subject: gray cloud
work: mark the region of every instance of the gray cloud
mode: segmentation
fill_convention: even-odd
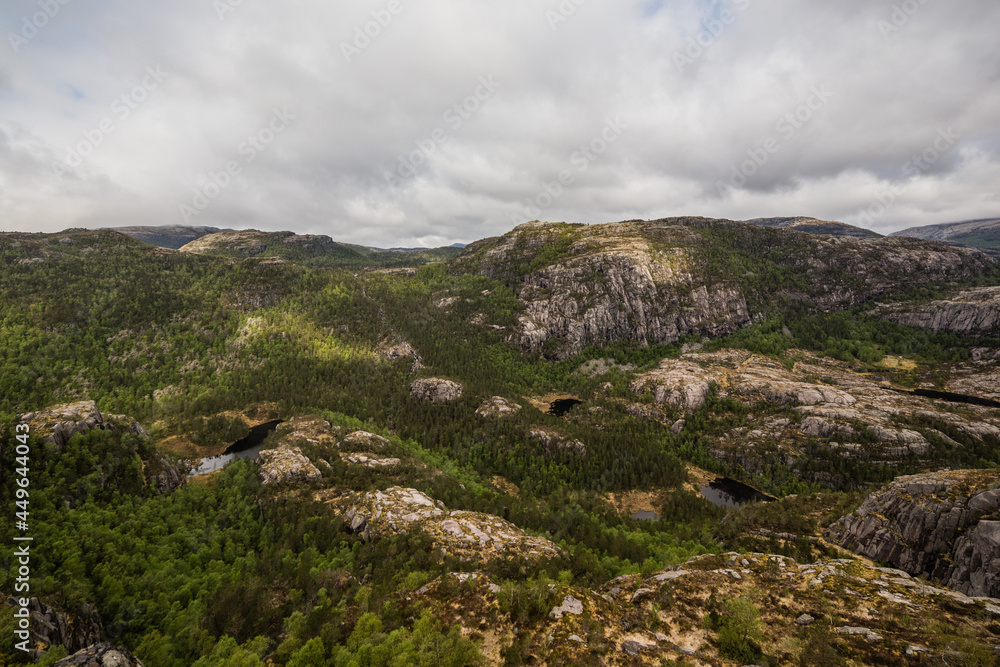
[[[1000,6],[990,0],[961,3],[788,0],[566,2],[517,0],[325,3],[313,0],[281,4],[244,0],[220,16],[213,1],[162,2],[111,0],[94,7],[72,0],[15,50],[9,42],[40,9],[38,2],[11,0],[0,14],[6,44],[0,44],[0,227],[9,230],[58,230],[68,226],[184,223],[202,224],[325,233],[344,241],[385,245],[452,243],[500,233],[529,218],[591,222],[688,214],[740,218],[776,215],[808,215],[869,225],[878,231],[999,214],[1000,53],[993,32],[1000,19]],[[913,156],[931,155],[941,130],[958,138],[914,170]],[[877,217],[870,212],[887,190],[899,193]],[[289,117],[279,132],[268,126],[282,108]],[[151,88],[147,67],[167,74]],[[609,142],[608,121],[621,129]],[[89,154],[74,164],[81,145]]]

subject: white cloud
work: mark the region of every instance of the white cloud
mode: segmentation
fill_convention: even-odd
[[[52,231],[78,225],[183,223],[179,210],[212,175],[235,159],[241,171],[191,223],[324,233],[343,241],[388,246],[472,240],[505,232],[562,169],[574,169],[574,179],[539,217],[588,222],[684,215],[734,217],[805,215],[854,222],[885,186],[906,181],[904,192],[872,225],[880,232],[920,224],[998,215],[996,176],[1000,169],[1000,50],[994,37],[1000,8],[993,0],[924,4],[892,32],[893,2],[773,0],[583,3],[552,31],[546,10],[558,11],[559,1],[441,0],[420,4],[399,0],[400,10],[385,21],[389,0],[337,3],[303,0],[283,4],[244,0],[221,20],[210,1],[166,2],[111,0],[95,6],[71,1],[17,51],[0,43],[0,229]],[[776,135],[781,146],[738,191],[721,198],[715,185],[764,141]],[[961,134],[959,143],[911,182],[902,173],[905,163],[932,143],[939,127]],[[571,157],[617,116],[629,127],[583,171],[577,171]],[[250,162],[239,148],[285,106],[296,118]],[[799,109],[816,86],[826,86],[833,95],[789,136],[777,133],[776,120]],[[79,167],[60,176],[52,167],[109,118],[115,125]],[[446,139],[400,183],[388,184],[384,175],[441,129]],[[141,84],[148,67],[158,66],[170,74],[122,119],[112,105]],[[0,12],[0,30],[16,33],[39,6],[31,0],[11,0]],[[342,49],[374,18],[387,23],[348,63]],[[483,76],[502,84],[474,109],[444,115],[476,92]],[[679,68],[675,56],[700,37],[704,47],[693,63]],[[732,12],[719,30],[722,9]]]

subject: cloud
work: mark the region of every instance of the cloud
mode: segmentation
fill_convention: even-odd
[[[354,3],[177,0],[171,3],[111,0],[96,6],[69,1],[23,44],[0,44],[0,209],[3,229],[55,231],[70,226],[183,223],[200,224],[329,234],[341,241],[387,246],[466,241],[501,233],[527,218],[589,222],[685,215],[732,217],[803,215],[861,223],[883,230],[999,214],[995,175],[1000,171],[1000,52],[992,27],[1000,22],[1000,6],[988,0],[961,3],[790,0],[674,1],[484,0],[480,2],[371,0]],[[33,1],[13,0],[0,13],[2,33],[20,35],[41,6]],[[932,149],[941,130],[960,136],[914,173],[913,159]],[[900,192],[881,215],[864,217],[887,187]],[[625,127],[614,141],[600,143],[603,130],[616,119]],[[294,116],[279,133],[268,127],[278,109]],[[556,196],[547,195],[565,171],[572,177]],[[151,87],[150,68],[165,74]]]

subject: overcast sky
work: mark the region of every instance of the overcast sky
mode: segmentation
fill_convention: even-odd
[[[451,244],[496,235],[530,219],[592,223],[686,215],[733,218],[802,215],[859,224],[883,233],[910,226],[1000,216],[1000,4],[994,0],[615,0],[353,0],[349,2],[237,0],[5,0],[0,18],[0,230],[55,231],[70,227],[182,224],[320,233],[343,241],[383,246]]]

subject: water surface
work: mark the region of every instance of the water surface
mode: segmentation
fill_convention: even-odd
[[[759,501],[770,502],[776,499],[750,486],[729,478],[719,477],[706,486],[701,486],[701,495],[714,504],[725,507],[737,507],[746,503]]]
[[[283,420],[276,420],[250,428],[250,434],[229,446],[221,456],[203,458],[200,465],[191,471],[188,476],[192,477],[217,471],[233,461],[246,458],[255,458],[259,452],[265,439]]]

